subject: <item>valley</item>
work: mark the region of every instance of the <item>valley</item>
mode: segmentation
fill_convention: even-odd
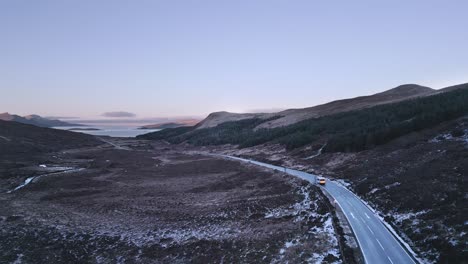
[[[254,160],[308,172],[340,181],[378,211],[378,215],[388,223],[416,253],[423,263],[462,263],[467,258],[466,245],[468,240],[466,222],[467,187],[468,161],[468,86],[464,84],[430,92],[424,92],[418,96],[409,96],[406,100],[400,99],[395,102],[304,120],[288,126],[268,129],[261,128],[264,124],[281,119],[281,112],[272,114],[266,119],[256,116],[234,121],[230,119],[212,127],[178,128],[140,136],[148,139],[169,141],[175,144],[191,144],[211,152]],[[402,92],[399,87],[386,93]],[[338,101],[326,105],[340,105]]]
[[[41,161],[31,159],[12,169],[1,180],[0,241],[0,262],[89,262],[110,263],[117,262],[160,263],[267,262],[273,263],[294,262],[306,262],[341,263],[341,258],[337,234],[334,227],[328,201],[318,189],[301,180],[280,172],[273,172],[253,166],[195,153],[196,149],[132,139],[107,138],[91,147],[62,149],[57,152],[43,153]],[[26,175],[38,175],[26,185],[22,185]],[[66,166],[73,167],[73,171],[56,171]]]
[[[283,127],[265,128],[265,124],[282,118],[281,113],[273,113],[267,118],[249,113],[234,122],[228,114],[225,123],[215,114],[218,125],[203,128],[213,118],[212,114],[197,125],[168,128],[133,138],[102,137],[62,130],[45,128],[9,121],[0,121],[0,170],[1,230],[0,260],[4,262],[18,262],[32,263],[36,260],[58,262],[216,263],[220,262],[305,263],[369,263],[377,260],[386,262],[461,263],[466,259],[466,176],[468,172],[468,110],[464,101],[468,93],[465,84],[439,92],[417,87],[423,93],[415,95],[413,86],[390,102],[304,120]],[[359,201],[353,205],[340,188],[348,188],[376,212],[370,210]],[[258,164],[227,159],[223,155],[276,165],[282,169],[260,168]],[[320,189],[310,177],[325,176],[329,184]],[[401,87],[373,98],[363,97],[368,101],[402,92]],[[389,234],[375,238],[373,233],[394,232],[403,246]],[[414,253],[394,253],[405,248]],[[363,233],[358,229],[367,225],[367,230]],[[399,259],[406,254],[415,256]],[[327,105],[341,105],[339,101]]]

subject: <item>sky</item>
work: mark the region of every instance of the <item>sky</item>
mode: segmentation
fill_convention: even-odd
[[[415,83],[436,88],[468,82],[468,1],[407,1],[350,1],[238,0],[234,1],[124,0],[56,0],[0,0],[0,112],[49,116],[92,118],[120,118],[114,113],[126,113],[122,118],[136,118],[186,116],[203,116],[215,111],[249,112],[263,110],[308,107],[333,100],[376,93],[407,83]]]

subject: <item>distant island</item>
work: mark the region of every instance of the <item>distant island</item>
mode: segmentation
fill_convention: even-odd
[[[174,128],[186,126],[194,126],[200,122],[200,120],[196,119],[188,119],[186,120],[182,120],[174,122],[159,123],[159,124],[146,125],[138,128],[139,129],[159,129]]]
[[[183,126],[188,126],[184,124],[169,122],[171,123],[155,124],[151,125],[147,125],[137,128],[140,129],[160,129],[171,128],[175,128]]]
[[[66,130],[73,131],[95,131],[100,130],[102,129],[92,128],[83,127],[80,127],[76,128],[71,128]]]

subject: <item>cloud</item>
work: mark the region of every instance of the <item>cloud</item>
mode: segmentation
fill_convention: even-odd
[[[130,118],[136,117],[136,114],[128,112],[122,111],[117,111],[113,112],[107,112],[102,114],[102,116],[106,117],[119,118],[123,117]]]

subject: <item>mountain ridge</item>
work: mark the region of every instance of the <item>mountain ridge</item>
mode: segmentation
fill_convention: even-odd
[[[279,115],[279,118],[261,124],[255,129],[268,128],[272,128],[290,125],[310,118],[314,118],[327,115],[370,107],[382,104],[392,103],[417,97],[430,95],[436,93],[441,90],[436,90],[431,88],[415,84],[404,84],[394,88],[381,92],[370,95],[360,96],[352,98],[343,99],[332,101],[327,103],[305,108],[293,108],[274,113],[232,113],[224,111],[210,113],[206,118],[199,123],[197,129],[213,127],[225,122],[236,121],[253,118],[268,119]]]
[[[200,121],[199,119],[188,119],[186,120],[178,120],[171,122],[166,122],[148,125],[145,125],[138,128],[140,129],[157,129],[174,128],[188,126],[193,126],[197,125]]]
[[[5,113],[0,113],[0,120],[7,121],[11,121],[26,124],[33,125],[41,127],[48,127],[71,126],[84,126],[81,124],[77,124],[65,122],[57,119],[50,119],[42,117],[38,115],[33,114],[24,116],[21,116],[4,112]]]

